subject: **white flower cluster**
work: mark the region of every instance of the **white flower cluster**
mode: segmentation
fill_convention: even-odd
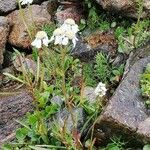
[[[33,0],[19,0],[19,2],[21,5],[32,4]]]
[[[101,82],[100,82],[95,89],[94,93],[95,93],[96,96],[102,97],[106,95],[107,88],[106,90],[106,85]]]
[[[58,28],[53,32],[53,36],[51,37],[50,42],[54,40],[54,44],[56,45],[58,44],[62,45],[66,45],[70,42],[68,41],[71,40],[73,44],[73,47],[75,47],[76,43],[76,41],[78,41],[77,37],[76,39],[76,34],[79,30],[79,28],[77,24],[76,24],[74,20],[69,18],[70,19],[67,19],[65,20],[63,25],[59,28]]]
[[[53,41],[55,45],[59,44],[60,45],[67,45],[71,39],[74,48],[76,44],[76,41],[78,41],[77,37],[76,39],[76,34],[79,30],[79,28],[77,24],[76,24],[74,20],[69,18],[65,20],[63,25],[55,30],[54,31],[52,36],[50,40],[48,38],[47,33],[43,31],[39,31],[36,35],[35,37],[36,37],[34,41],[31,44],[31,45],[36,47],[37,48],[41,48],[42,46],[42,44],[46,46],[48,46],[49,43]]]

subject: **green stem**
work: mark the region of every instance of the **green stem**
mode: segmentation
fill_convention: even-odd
[[[65,48],[61,48],[61,64],[62,78],[62,91],[66,101],[67,101],[67,96],[66,89],[65,76],[65,68],[64,67],[65,63],[66,49]]]
[[[67,53],[67,49],[66,48],[62,48],[61,46],[61,64],[62,78],[62,91],[65,98],[66,105],[68,106],[68,111],[70,112],[74,127],[75,129],[76,125],[76,124],[72,109],[72,106],[71,106],[67,97],[66,85],[65,76],[65,58]]]
[[[21,6],[20,2],[18,3],[19,5],[20,15],[22,19],[24,25],[27,30],[28,33],[31,40],[32,40],[32,36],[27,24],[26,23],[26,22],[23,10]]]

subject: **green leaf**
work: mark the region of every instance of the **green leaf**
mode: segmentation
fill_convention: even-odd
[[[2,144],[2,149],[5,150],[12,150],[12,146],[9,144],[4,144],[3,146]]]
[[[46,106],[45,112],[46,110],[47,116],[49,116],[55,114],[58,110],[58,105],[57,104],[53,104],[49,106]]]
[[[121,150],[118,146],[113,143],[109,143],[111,144],[108,144],[106,150]]]
[[[19,128],[16,132],[16,138],[17,138],[19,142],[23,142],[26,137],[28,133],[28,130],[25,128]]]
[[[34,115],[30,115],[28,118],[29,124],[34,125],[38,120],[38,118]]]
[[[17,122],[27,129],[31,131],[30,127],[23,122],[18,120],[14,120]]]
[[[143,74],[143,78],[146,78],[150,80],[150,74]]]
[[[39,138],[34,131],[30,131],[29,133],[28,131],[28,137],[30,137],[32,142],[37,142]]]
[[[150,145],[145,145],[143,148],[143,150],[150,150]]]
[[[10,78],[19,82],[24,83],[24,81],[18,78],[11,74],[7,73],[3,73],[4,75],[9,77]]]
[[[115,75],[120,75],[120,72],[118,70],[114,70],[111,72]]]

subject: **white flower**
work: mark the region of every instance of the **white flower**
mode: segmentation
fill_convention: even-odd
[[[19,2],[21,5],[32,4],[33,0],[19,0]]]
[[[78,40],[76,37],[75,33],[71,31],[66,32],[62,29],[64,28],[59,27],[61,28],[57,28],[53,33],[53,36],[51,37],[50,42],[54,40],[54,44],[57,45],[57,44],[62,45],[66,45],[64,46],[68,45],[70,39],[72,41],[73,45],[74,48],[76,44],[76,40],[77,42]]]
[[[42,44],[46,46],[48,46],[49,42],[50,42],[48,38],[47,33],[44,31],[41,31],[37,32],[37,33],[35,37],[36,37],[35,40],[30,44],[33,46],[34,46],[39,49],[40,48],[42,47]]]
[[[94,93],[95,93],[96,96],[102,97],[106,94],[107,88],[106,90],[106,85],[101,82],[100,82],[95,89]]]
[[[78,41],[78,39],[76,37],[75,33],[70,31],[66,32],[62,42],[63,45],[67,45],[70,39],[72,41],[73,45],[74,48],[76,45],[76,41]]]
[[[60,28],[56,28],[58,29],[54,30],[53,34],[50,40],[50,42],[54,40],[54,44],[57,45],[58,44],[62,45],[62,42],[64,35],[65,32]]]
[[[79,27],[78,26],[73,19],[69,18],[65,20],[63,25],[60,27],[62,28],[66,31],[73,31],[71,32],[77,33],[79,31]]]

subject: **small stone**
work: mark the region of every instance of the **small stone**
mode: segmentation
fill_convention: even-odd
[[[90,103],[88,104],[92,104],[96,102],[96,95],[94,94],[94,90],[96,90],[92,87],[85,87],[83,93],[83,97],[87,99],[86,100]]]
[[[65,124],[67,132],[69,132],[69,133],[73,131],[74,123],[72,117],[72,116],[69,111],[65,108],[64,109],[56,114],[56,122],[60,125],[58,126],[63,127],[64,125],[65,122],[67,124]],[[85,116],[83,108],[73,108],[72,113],[74,117],[75,121],[76,126],[77,124],[77,130],[80,131],[81,131],[82,128],[85,122]]]
[[[63,104],[63,101],[61,97],[59,96],[55,96],[49,101],[53,104],[57,104],[60,108]]]

